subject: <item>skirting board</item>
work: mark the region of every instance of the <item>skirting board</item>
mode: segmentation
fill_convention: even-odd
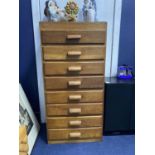
[[[85,139],[81,140],[68,140],[54,141],[48,141],[48,144],[54,144],[67,143],[75,143],[88,142],[100,142],[104,139],[103,138],[101,139],[95,139],[83,140]]]

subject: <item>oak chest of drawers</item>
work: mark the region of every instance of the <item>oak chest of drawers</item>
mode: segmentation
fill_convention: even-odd
[[[48,143],[55,143],[78,142],[98,141],[102,139],[103,119],[103,115],[104,87],[104,72],[105,64],[106,42],[106,33],[107,27],[106,23],[101,22],[95,23],[63,23],[41,22],[40,25],[41,40],[42,46],[43,68],[43,73],[45,90],[46,112],[47,134],[48,139]]]

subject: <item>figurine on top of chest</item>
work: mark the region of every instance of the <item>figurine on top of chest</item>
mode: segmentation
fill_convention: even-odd
[[[46,0],[44,12],[45,15],[48,19],[49,20],[54,22],[66,20],[66,15],[65,11],[59,8],[55,0],[48,0],[47,2]]]
[[[93,22],[96,20],[96,4],[95,0],[84,0],[83,11],[83,17],[84,21]]]

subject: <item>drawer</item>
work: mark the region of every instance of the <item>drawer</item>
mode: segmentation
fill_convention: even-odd
[[[82,102],[85,103],[89,102],[87,103],[99,102],[103,102],[103,90],[88,90],[90,91],[86,90],[88,91],[47,91],[45,92],[46,102],[48,104],[55,104],[72,103],[76,102],[78,103]]]
[[[102,128],[100,127],[96,128],[92,128],[82,129],[48,129],[48,140],[70,140],[85,139],[93,139],[102,138]]]
[[[78,116],[82,115],[80,116],[89,115],[102,115],[103,111],[103,104],[101,103],[88,103],[86,104],[82,103],[80,104],[60,104],[46,105],[46,108],[47,116]]]
[[[67,45],[55,45],[51,46],[42,46],[43,56],[44,60],[100,60],[105,59],[105,50],[106,50],[104,45]]]
[[[48,90],[66,89],[86,89],[84,88],[90,89],[101,88],[101,90],[104,86],[104,77],[102,76],[89,76],[77,77],[71,76],[73,77],[62,77],[58,76],[60,77],[46,77],[44,78],[45,82],[45,89]]]
[[[103,75],[104,73],[104,61],[87,61],[79,62],[75,62],[71,61],[73,62],[44,62],[44,71],[45,75]]]
[[[83,116],[81,117],[48,117],[47,120],[47,128],[50,129],[68,128],[79,128],[94,127],[102,127],[103,125],[102,116]]]
[[[104,23],[71,23],[67,22],[63,23],[62,22],[58,23],[51,23],[43,22],[41,23],[40,24],[41,38],[42,44],[56,44],[67,43],[76,44],[81,43],[79,44],[94,43],[100,43],[104,44],[106,41],[106,24]]]

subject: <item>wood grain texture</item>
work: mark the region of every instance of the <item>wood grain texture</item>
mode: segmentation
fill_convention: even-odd
[[[104,61],[89,61],[75,62],[71,61],[73,62],[64,62],[60,61],[62,62],[44,62],[44,74],[48,76],[51,75],[104,75]],[[71,71],[67,70],[71,67],[81,67],[81,71]]]
[[[47,116],[77,116],[94,115],[102,115],[103,111],[103,103],[83,103],[79,104],[58,104],[46,105],[46,110]],[[75,109],[77,111],[78,109],[78,112],[72,113],[71,114],[70,109]]]
[[[102,115],[98,116],[86,116],[70,117],[47,117],[47,128],[50,129],[58,129],[62,128],[60,129],[67,128],[80,128],[95,127],[101,127],[103,125],[102,122]],[[73,125],[69,123],[73,121],[73,122],[76,121],[81,121],[81,124],[80,122],[78,126],[78,122],[77,125]]]
[[[48,139],[51,140],[68,140],[83,139],[94,139],[92,138],[96,139],[94,138],[98,139],[97,138],[101,139],[102,135],[102,128],[100,127],[96,127],[98,128],[90,128],[82,129],[84,128],[78,129],[48,129]],[[80,133],[79,135],[81,136],[75,137],[76,138],[70,136],[71,132],[72,134],[75,133]]]
[[[104,77],[102,76],[79,76],[73,77],[75,76],[69,77],[65,76],[61,77],[58,76],[54,77],[46,77],[44,78],[45,84],[45,89],[48,90],[64,90],[62,89],[70,90],[89,89],[96,89],[98,88],[103,89],[104,87]]]
[[[93,31],[97,30],[102,31],[106,31],[107,27],[107,23],[105,22],[92,22],[94,23],[88,22],[71,22],[73,23],[69,22],[46,22],[42,21],[41,23],[40,21],[40,31],[69,31],[73,30],[75,31],[79,30],[84,31],[89,31],[93,30]]]
[[[56,43],[54,44],[67,43],[77,44],[82,43],[100,43],[104,44],[106,41],[106,23],[80,23],[78,24],[65,22],[63,23],[58,23],[42,22],[40,23],[41,39],[43,44],[51,44]],[[67,37],[69,36],[76,36],[76,37]],[[79,37],[78,38],[77,36],[81,36]]]
[[[42,39],[42,43],[45,44],[52,44],[50,43],[60,44],[64,43],[69,44],[89,44],[91,43],[96,44],[94,43],[100,44],[104,44],[106,41],[106,32],[104,31],[88,31],[90,32],[86,31],[68,31],[70,32],[62,31],[63,32],[57,31],[58,32],[54,31],[42,31],[41,33]],[[79,39],[67,39],[68,34],[69,35],[81,35],[81,38]]]
[[[105,51],[106,49],[104,45],[58,45],[53,45],[51,46],[42,46],[43,54],[43,59],[46,60],[104,60],[105,58]]]
[[[87,103],[96,102],[103,102],[103,91],[102,89],[100,90],[92,90],[76,91],[46,91],[45,95],[46,103],[49,104],[55,104],[72,103],[76,102],[78,103],[82,103],[82,102],[86,103],[89,102]],[[82,96],[80,100],[69,100],[69,96],[71,95],[80,95]]]

